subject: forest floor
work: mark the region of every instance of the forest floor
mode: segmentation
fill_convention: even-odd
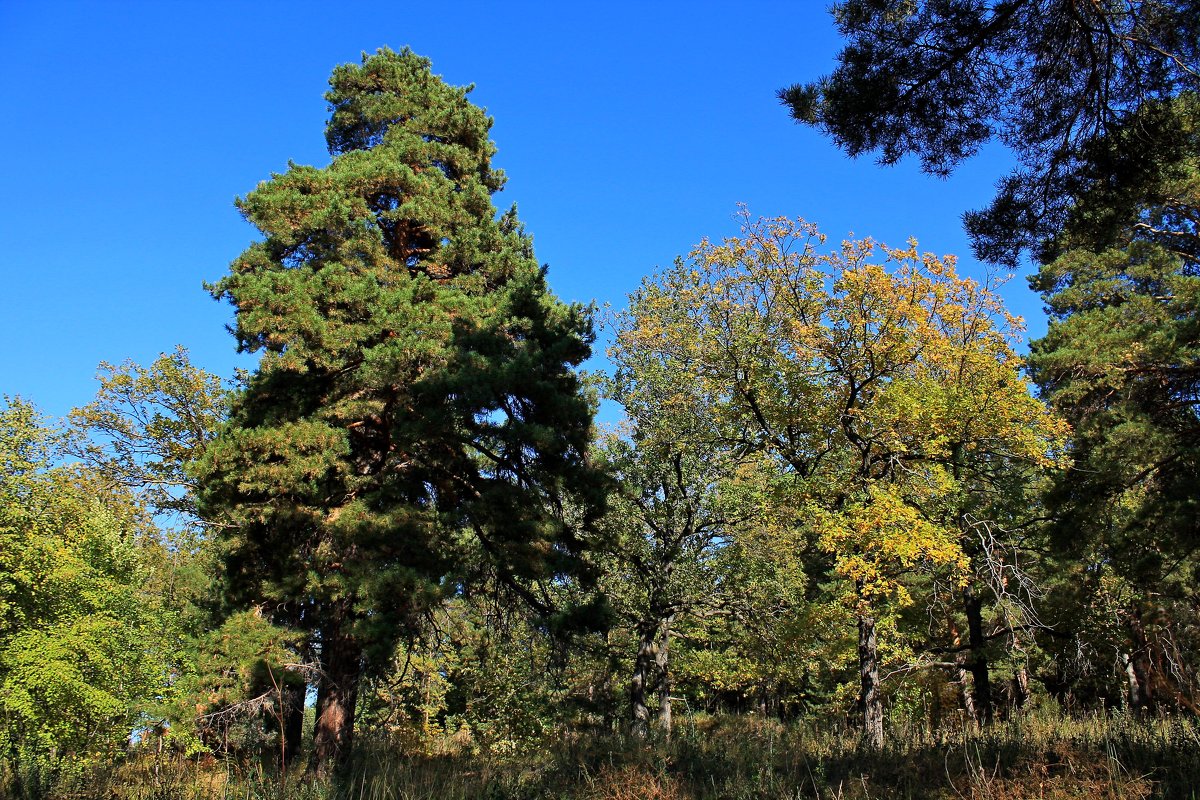
[[[684,718],[669,740],[636,741],[624,737],[572,735],[537,747],[513,747],[505,755],[473,753],[461,747],[445,746],[439,754],[403,755],[399,748],[363,743],[355,767],[338,788],[305,782],[299,773],[280,778],[277,771],[225,761],[142,754],[43,796],[75,800],[385,800],[536,800],[685,800],[814,798],[844,800],[906,798],[1009,800],[1028,798],[1200,798],[1200,726],[1188,719],[1134,720],[1123,716],[1070,719],[1028,716],[979,731],[961,728],[937,732],[893,729],[883,751],[864,750],[853,735],[799,723],[787,725],[751,717]]]

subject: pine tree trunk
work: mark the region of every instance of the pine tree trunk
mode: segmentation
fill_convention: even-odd
[[[645,738],[649,731],[650,711],[647,702],[648,687],[656,664],[656,651],[657,625],[643,623],[640,627],[639,644],[630,686],[630,697],[632,709],[631,734],[638,738]]]
[[[339,625],[334,625],[327,631],[322,631],[321,658],[322,675],[318,688],[314,745],[309,771],[318,776],[327,776],[347,765],[352,750],[355,712],[361,668],[362,652],[361,646],[355,638],[343,634]]]
[[[972,678],[973,702],[976,720],[982,725],[989,725],[993,720],[993,708],[990,678],[990,668],[985,649],[986,642],[983,631],[982,608],[982,599],[976,595],[968,587],[963,594],[964,606],[968,627],[970,658],[968,665]]]
[[[873,749],[882,749],[884,741],[882,696],[880,690],[880,686],[876,632],[876,622],[873,616],[860,612],[858,623],[859,630],[858,651],[860,678],[860,705],[863,716],[863,732],[864,742]]]

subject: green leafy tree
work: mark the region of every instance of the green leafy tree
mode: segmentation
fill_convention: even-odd
[[[491,166],[490,118],[467,100],[467,89],[446,85],[420,56],[385,49],[334,71],[327,96],[332,112],[325,134],[333,160],[324,168],[293,165],[238,202],[240,210],[265,236],[232,263],[230,273],[211,288],[236,308],[235,334],[240,350],[263,353],[260,365],[234,399],[230,422],[209,448],[200,469],[202,514],[222,519],[229,598],[236,605],[262,604],[276,620],[307,632],[320,665],[313,768],[322,771],[349,756],[360,677],[369,664],[385,664],[397,635],[450,587],[443,579],[468,549],[484,552],[500,576],[546,613],[552,610],[528,584],[556,574],[582,573],[586,532],[604,486],[586,460],[592,410],[573,368],[588,356],[591,331],[585,308],[564,305],[552,295],[513,210],[497,218],[490,198],[504,180]],[[570,496],[582,510],[578,525],[568,525],[561,510]]]
[[[777,465],[753,457],[745,458],[723,488],[723,501],[739,513],[701,564],[706,581],[696,589],[709,592],[672,626],[670,694],[685,699],[689,708],[720,712],[755,712],[787,718],[803,713],[823,712],[843,720],[854,711],[855,664],[854,614],[821,586],[828,573],[828,554],[820,551],[797,523],[793,499],[785,481],[778,481]]]
[[[1019,166],[1000,181],[997,195],[988,208],[965,215],[977,255],[986,260],[1014,264],[1020,251],[1051,243],[1068,219],[1073,199],[1095,184],[1107,185],[1114,201],[1188,155],[1176,115],[1164,112],[1160,102],[1200,88],[1200,14],[1193,0],[986,0],[848,0],[834,4],[833,15],[847,43],[832,74],[816,82],[782,89],[778,94],[797,121],[818,126],[852,157],[875,151],[883,164],[893,164],[909,154],[919,156],[924,170],[943,177],[988,141],[997,140],[1013,150]],[[1124,203],[1119,214],[1133,211]]]
[[[230,750],[229,731],[233,723],[244,732],[254,729],[262,736],[263,710],[277,693],[286,699],[287,724],[277,726],[284,735],[281,747],[289,761],[299,751],[306,681],[298,669],[279,669],[278,693],[239,678],[254,664],[259,674],[273,661],[261,653],[275,651],[262,645],[264,622],[246,613],[223,620],[213,594],[219,565],[211,530],[217,522],[200,518],[193,468],[228,416],[230,393],[221,379],[192,365],[186,348],[178,347],[145,367],[132,362],[100,365],[99,388],[94,401],[71,412],[67,450],[109,486],[133,493],[154,515],[159,531],[139,544],[146,571],[145,590],[155,601],[154,616],[167,657],[168,680],[155,702],[147,705],[147,714],[163,722],[154,728],[185,749]],[[272,662],[297,664],[302,659],[294,653]],[[235,697],[240,689],[250,694]],[[265,715],[269,724],[275,713]]]
[[[79,435],[70,442],[70,453],[108,479],[139,494],[143,502],[156,513],[188,528],[201,523],[196,505],[196,485],[187,468],[198,459],[228,414],[229,393],[220,378],[191,365],[187,350],[181,346],[170,353],[163,353],[147,368],[129,361],[116,365],[100,363],[100,387],[94,402],[70,412],[70,424]]]
[[[142,591],[146,572],[136,543],[149,534],[148,518],[130,495],[107,490],[101,477],[87,470],[51,465],[62,456],[62,434],[47,427],[32,407],[16,399],[0,410],[0,757],[15,768],[15,793],[34,792],[44,780],[68,759],[80,765],[111,754],[126,742],[140,716],[141,705],[163,685],[163,653],[154,619],[154,599]]]
[[[385,741],[410,752],[443,753],[448,746],[498,755],[530,755],[545,748],[579,710],[584,679],[575,674],[585,655],[579,636],[569,642],[547,630],[546,623],[502,585],[481,575],[467,591],[448,599],[428,614],[421,630],[399,643],[390,671],[369,680],[361,720],[374,741]],[[596,639],[595,633],[582,638]]]
[[[636,646],[630,685],[633,735],[645,737],[649,731],[650,712],[647,695],[653,688],[659,692],[658,724],[668,734],[671,726],[670,645],[673,629],[700,609],[716,610],[720,605],[722,577],[717,567],[717,553],[728,544],[745,511],[737,507],[728,488],[743,457],[726,446],[702,395],[688,396],[689,384],[679,381],[678,364],[636,335],[637,317],[627,314],[618,321],[616,345],[608,352],[616,369],[613,378],[606,382],[606,395],[622,405],[626,414],[626,425],[601,440],[598,451],[616,481],[606,521],[613,534],[605,568],[607,593],[620,620],[632,631]]]
[[[630,440],[612,436],[601,443],[602,457],[620,486],[610,500],[608,526],[614,531],[603,583],[618,619],[632,632],[636,647],[630,679],[630,698],[633,735],[646,737],[651,717],[647,694],[656,690],[660,695],[658,723],[669,734],[671,723],[670,684],[670,641],[675,627],[702,608],[718,608],[721,582],[715,555],[730,536],[737,512],[723,505],[718,486],[726,479],[727,459],[713,449],[678,440],[673,444],[652,440],[642,431],[634,431]]]

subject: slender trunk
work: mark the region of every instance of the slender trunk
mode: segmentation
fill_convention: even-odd
[[[976,718],[981,725],[989,725],[993,719],[993,708],[989,664],[985,649],[986,642],[983,631],[982,608],[982,599],[969,588],[963,591],[964,609],[968,625],[970,656],[968,667],[972,677],[973,698]]]
[[[1142,623],[1140,610],[1135,610],[1130,618],[1130,629],[1133,648],[1130,655],[1131,681],[1131,689],[1130,693],[1134,708],[1141,711],[1153,711],[1158,699],[1154,690],[1154,666],[1151,657],[1151,646]]]
[[[669,652],[672,617],[664,621],[661,634],[661,640],[658,650],[656,662],[660,678],[660,702],[658,714],[658,726],[669,740],[673,722],[672,712],[670,671],[669,666]]]
[[[351,755],[355,711],[361,670],[362,647],[353,636],[345,634],[340,625],[334,624],[321,632],[321,665],[323,673],[319,684],[316,711],[316,724],[314,732],[314,747],[308,770],[318,776],[325,776],[346,766]]]
[[[979,722],[966,666],[969,656],[969,650],[967,654],[960,653],[955,657],[953,670],[954,680],[958,687],[961,707],[967,718],[975,725]],[[959,649],[962,645],[962,634],[952,616],[949,620],[949,629],[952,639],[953,648]]]
[[[618,693],[614,688],[614,677],[620,672],[623,659],[617,648],[613,646],[611,631],[605,633],[605,651],[608,655],[607,669],[604,670],[602,681],[599,687],[598,695],[600,699],[603,717],[603,730],[610,732],[615,731],[621,723],[620,703],[616,700]]]
[[[304,703],[307,692],[307,685],[303,683],[285,683],[282,690],[283,714],[283,757],[285,764],[291,764],[299,754],[302,746]]]
[[[1015,712],[1020,712],[1024,710],[1030,698],[1029,683],[1029,674],[1026,667],[1023,665],[1017,669],[1013,679],[1013,703]]]
[[[644,738],[648,735],[650,712],[647,702],[648,687],[656,664],[656,651],[657,625],[643,623],[639,628],[639,644],[630,685],[630,697],[632,709],[632,718],[631,733],[638,738]]]
[[[1021,637],[1014,632],[1011,646],[1013,653],[1021,655],[1011,681],[1011,707],[1010,712],[1014,714],[1020,714],[1025,708],[1030,698],[1029,681],[1029,674],[1025,660],[1025,647]]]
[[[968,672],[964,666],[964,660],[960,658],[956,660],[955,674],[959,686],[961,701],[967,719],[978,725],[980,721],[973,694],[968,677]]]
[[[858,619],[858,653],[860,677],[860,706],[863,716],[863,735],[865,743],[873,749],[882,749],[884,741],[883,708],[879,676],[878,653],[876,634],[876,619],[866,612],[860,612]]]
[[[1131,655],[1127,654],[1122,654],[1124,661],[1128,685],[1127,700],[1130,709],[1136,709],[1141,706],[1142,700],[1138,678]]]

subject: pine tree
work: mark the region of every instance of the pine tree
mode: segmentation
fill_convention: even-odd
[[[385,49],[334,70],[327,95],[332,113],[325,133],[333,161],[325,168],[295,165],[260,185],[237,205],[265,237],[244,252],[211,291],[235,306],[238,349],[263,354],[260,365],[233,403],[231,419],[200,465],[203,507],[224,517],[228,599],[236,606],[260,605],[280,621],[305,631],[320,666],[312,767],[319,773],[344,762],[350,750],[359,681],[370,665],[382,663],[400,631],[449,590],[447,574],[468,550],[486,554],[499,574],[541,611],[551,611],[533,584],[552,575],[583,574],[586,532],[605,490],[586,460],[592,409],[573,369],[589,355],[592,329],[585,309],[552,296],[514,209],[498,217],[490,199],[505,180],[491,165],[490,117],[466,99],[471,87],[451,87],[431,72],[427,58]],[[569,497],[575,523],[569,526],[561,509]]]
[[[1031,251],[1043,262],[1053,259],[1054,238],[1071,219],[1074,199],[1101,186],[1114,216],[1127,217],[1140,190],[1191,157],[1180,121],[1162,102],[1200,91],[1200,13],[1194,0],[845,0],[832,5],[831,13],[846,42],[834,71],[818,81],[784,88],[777,94],[796,120],[819,128],[852,157],[874,152],[883,164],[894,164],[910,154],[918,157],[925,172],[944,177],[993,139],[1004,144],[1016,158],[1018,167],[998,181],[997,194],[987,208],[966,213],[964,220],[979,258],[1015,266],[1022,251]]]
[[[1042,268],[1030,283],[1044,298],[1050,319],[1047,335],[1031,343],[1030,374],[1049,403],[1071,421],[1073,468],[1058,477],[1046,500],[1054,518],[1051,526],[1060,554],[1079,566],[1083,586],[1104,579],[1124,587],[1116,607],[1122,630],[1111,662],[1125,661],[1131,706],[1149,709],[1183,705],[1195,712],[1197,647],[1191,631],[1199,598],[1195,589],[1200,572],[1196,519],[1200,498],[1200,252],[1200,157],[1194,157],[1186,173],[1161,182],[1154,193],[1165,202],[1144,204],[1136,223],[1112,227],[1105,240],[1088,234],[1062,237],[1063,254]],[[1098,197],[1084,196],[1076,208],[1081,218],[1109,205],[1109,187],[1102,187]],[[1194,143],[1200,144],[1200,114],[1193,98],[1175,105],[1188,118]],[[1080,625],[1080,638],[1094,638],[1094,626]],[[1098,592],[1082,592],[1082,601],[1089,604]]]

